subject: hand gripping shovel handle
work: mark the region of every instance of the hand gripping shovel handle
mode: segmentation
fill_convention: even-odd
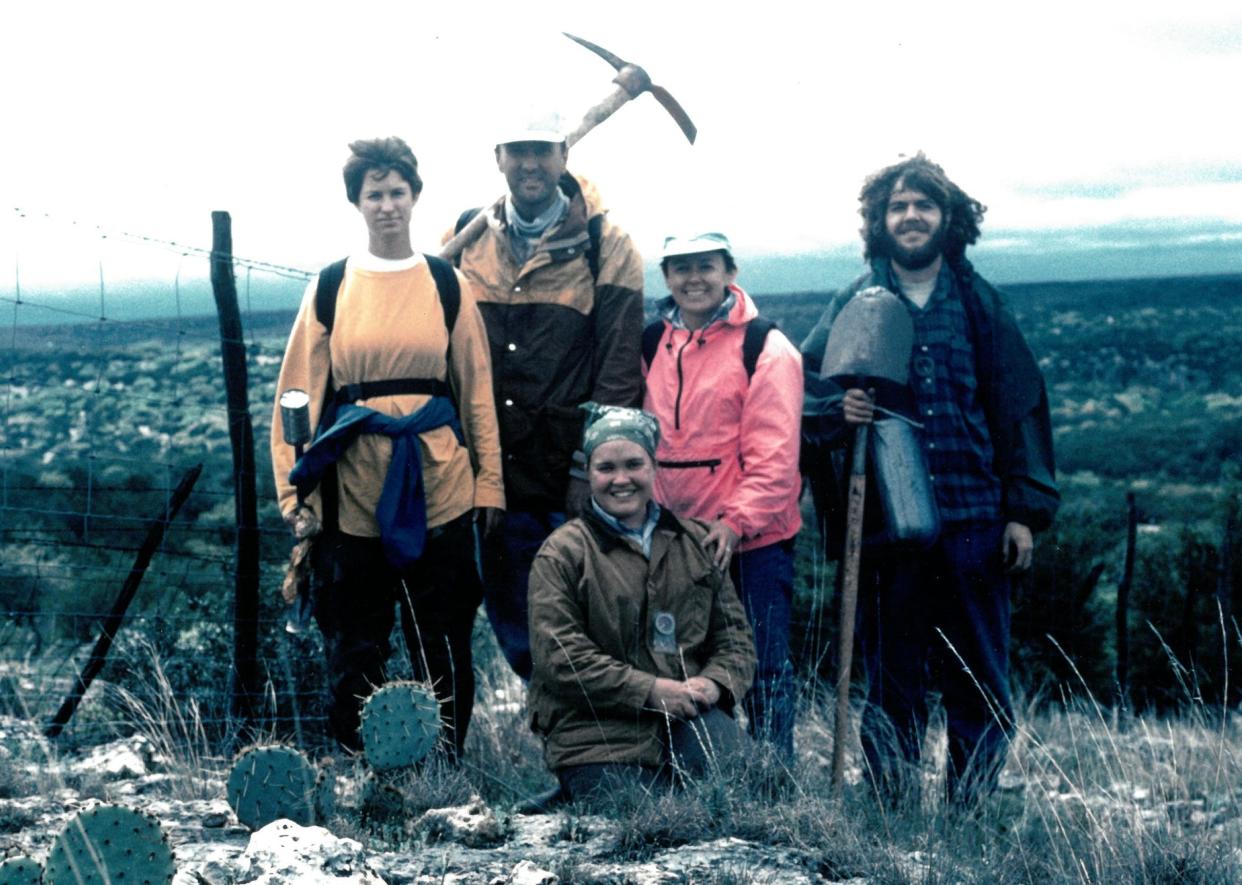
[[[843,781],[846,744],[849,732],[849,694],[861,550],[866,484],[866,466],[869,424],[860,424],[856,429],[852,452],[847,511],[847,532],[842,562],[843,573],[839,614],[836,699],[831,785],[834,794],[839,795]]]

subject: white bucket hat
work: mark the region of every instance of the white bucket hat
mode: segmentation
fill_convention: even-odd
[[[672,235],[666,237],[661,254],[663,258],[684,255],[720,251],[724,251],[732,257],[731,245],[728,239],[722,232],[703,232],[689,235]]]

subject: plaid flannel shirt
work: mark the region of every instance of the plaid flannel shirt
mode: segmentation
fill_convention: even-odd
[[[910,311],[915,329],[909,379],[918,408],[918,419],[925,427],[920,433],[943,525],[947,526],[999,521],[1001,510],[1002,485],[993,470],[994,452],[978,391],[973,344],[970,337],[968,319],[953,275],[945,263],[941,268],[934,291],[922,310],[902,295],[897,280],[888,268],[890,290],[900,294]]]

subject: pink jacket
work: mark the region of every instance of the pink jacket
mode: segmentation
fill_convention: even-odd
[[[677,514],[707,520],[722,519],[741,538],[740,551],[763,547],[795,536],[801,525],[799,502],[801,482],[798,466],[803,388],[801,356],[784,334],[774,328],[768,335],[753,376],[748,380],[741,353],[746,324],[759,314],[753,300],[737,285],[729,287],[736,300],[727,317],[694,332],[674,328],[668,320],[650,366],[644,365],[645,381],[644,408],[659,417],[661,430],[655,498]],[[707,462],[697,466],[686,466],[684,462]]]

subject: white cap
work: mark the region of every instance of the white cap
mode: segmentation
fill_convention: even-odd
[[[566,139],[562,117],[554,111],[540,113],[533,112],[504,124],[497,134],[496,146],[519,142],[531,142],[564,143]]]
[[[721,232],[703,232],[694,234],[666,236],[662,251],[662,258],[691,254],[719,251],[723,251],[732,256],[732,251],[729,239]]]

